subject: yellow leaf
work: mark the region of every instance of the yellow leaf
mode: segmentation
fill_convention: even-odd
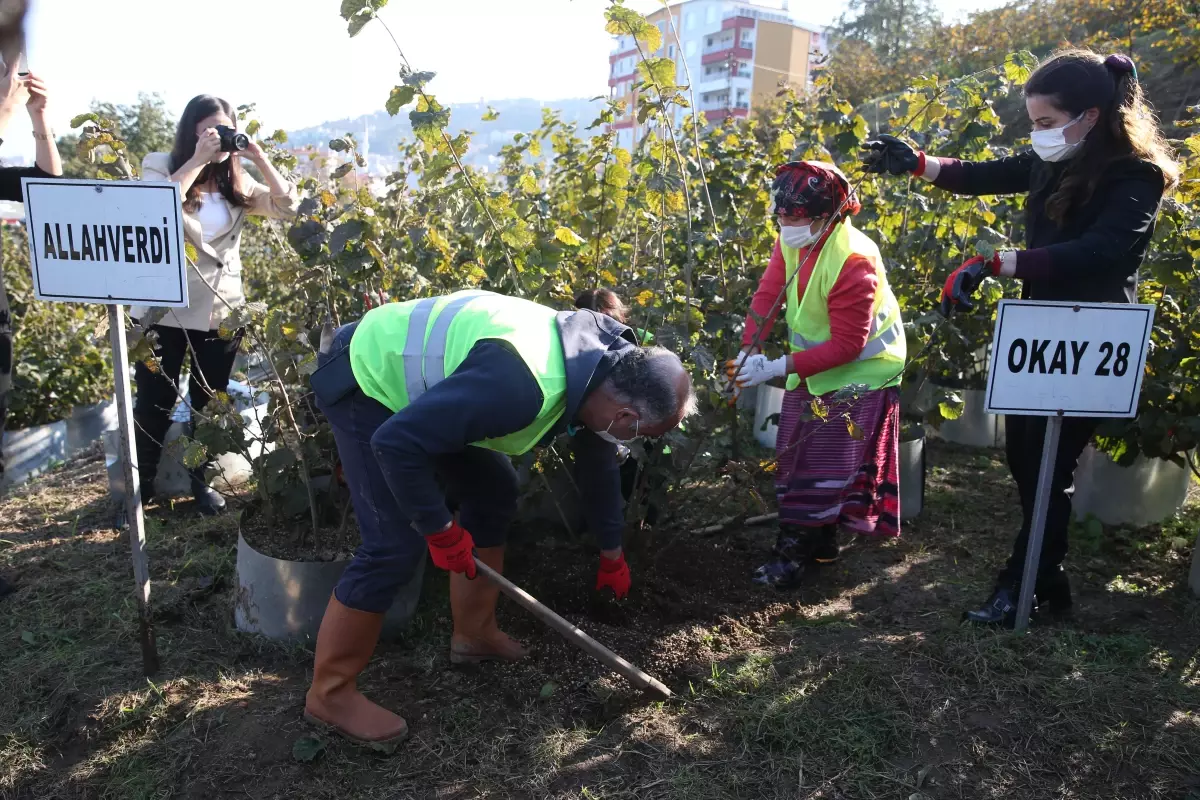
[[[861,428],[853,419],[846,417],[847,431],[851,438],[857,441],[862,441],[865,437],[864,431]]]
[[[614,285],[618,282],[618,278],[614,274],[608,270],[600,270],[600,277],[604,279],[609,285]]]
[[[518,187],[524,192],[528,194],[536,194],[538,190],[537,182],[531,172],[524,172],[518,180]]]
[[[779,135],[778,142],[779,149],[782,153],[789,154],[796,148],[796,142],[794,134],[784,131]]]
[[[555,230],[555,238],[561,243],[572,246],[578,246],[584,243],[585,240],[568,227],[562,226],[558,226]]]
[[[810,405],[815,416],[823,420],[827,420],[828,416],[828,410],[823,401],[819,398],[813,398]]]
[[[336,198],[331,191],[326,190],[321,192],[320,196],[320,200],[323,206],[327,208],[332,207],[336,202]]]
[[[644,290],[636,296],[635,301],[638,305],[645,306],[653,299],[654,293],[649,290]]]

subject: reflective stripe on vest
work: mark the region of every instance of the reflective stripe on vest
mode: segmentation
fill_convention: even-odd
[[[888,346],[904,335],[902,323],[898,320],[886,329],[882,334],[877,336],[880,326],[887,322],[888,314],[886,310],[880,310],[873,318],[867,341],[863,349],[855,360],[862,361],[875,357],[885,352]],[[792,330],[790,340],[792,348],[796,351],[807,350],[825,342],[808,340]]]
[[[440,310],[427,341],[425,337],[429,319],[439,297],[426,298],[418,302],[410,315],[403,355],[405,385],[409,404],[413,403],[428,389],[445,379],[445,347],[449,329],[453,319],[461,309],[475,299],[489,292],[463,292]]]

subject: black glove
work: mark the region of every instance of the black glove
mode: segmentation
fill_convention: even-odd
[[[866,171],[870,173],[880,174],[886,171],[893,175],[913,174],[923,165],[923,154],[897,137],[887,134],[881,134],[877,138],[865,142],[868,152],[864,154],[863,161]]]

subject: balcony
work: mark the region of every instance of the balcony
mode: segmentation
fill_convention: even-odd
[[[754,17],[750,15],[745,11],[736,11],[734,12],[729,12],[722,22],[722,30],[735,30],[743,28],[753,28],[756,21]]]
[[[749,110],[748,106],[740,106],[732,108],[723,108],[711,110],[702,110],[707,120],[711,123],[718,123],[727,117],[742,118],[747,118],[749,114]]]
[[[705,53],[701,59],[701,64],[706,65],[726,61],[730,59],[751,61],[753,57],[753,51],[750,47],[734,46],[732,41],[723,49],[715,49],[711,52]]]
[[[700,97],[713,92],[726,92],[731,89],[735,92],[739,89],[749,90],[751,83],[751,70],[745,69],[734,75],[731,79],[727,72],[721,74],[706,77],[696,85],[695,91]]]

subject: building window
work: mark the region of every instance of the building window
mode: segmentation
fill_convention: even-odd
[[[695,40],[691,40],[686,43],[685,48],[685,53],[686,57],[690,59],[695,55],[697,44]]]
[[[714,40],[711,36],[706,39],[706,47],[712,47]]]
[[[706,20],[706,24],[711,25],[716,22],[717,8],[711,4],[707,10]]]
[[[667,49],[668,51],[668,58],[675,59],[676,48],[674,44],[670,44]]]

